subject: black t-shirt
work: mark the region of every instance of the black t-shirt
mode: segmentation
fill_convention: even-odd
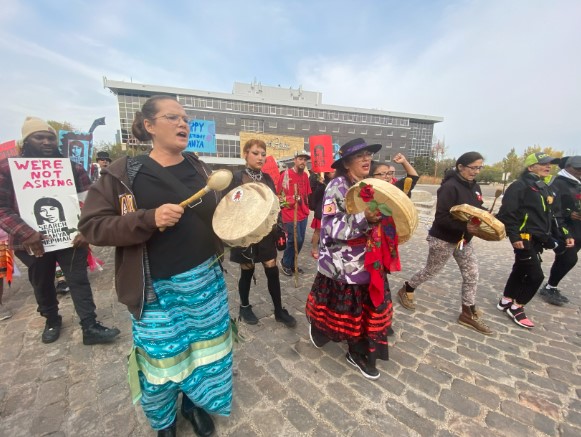
[[[207,197],[213,194],[209,193],[196,202],[193,208],[187,207],[179,222],[174,226],[166,228],[164,232],[156,231],[147,243],[147,247],[152,279],[167,278],[186,271],[200,264],[216,253],[215,238],[211,223],[216,204]],[[133,188],[138,208],[143,209],[153,209],[167,203],[173,203],[178,204],[185,199],[180,198],[164,181],[160,181],[146,166],[142,166],[133,183]],[[164,167],[194,193],[203,188],[206,184],[205,177],[197,173],[196,169],[184,159],[180,164]]]

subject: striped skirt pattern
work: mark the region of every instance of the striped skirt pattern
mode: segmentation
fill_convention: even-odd
[[[152,281],[157,298],[155,302],[145,304],[141,319],[133,319],[133,330],[134,348],[129,360],[129,378],[134,403],[140,398],[145,413],[155,429],[155,422],[167,422],[162,417],[151,417],[161,413],[175,415],[175,404],[179,390],[188,396],[196,406],[204,408],[208,413],[226,415],[230,413],[232,398],[232,339],[226,287],[223,275],[215,258],[211,258],[195,268],[167,279]]]
[[[348,284],[336,281],[318,272],[307,299],[306,308],[306,315],[308,320],[317,331],[329,340],[337,342],[346,341],[351,345],[361,347],[361,353],[368,354],[371,349],[376,352],[378,359],[388,360],[388,349],[387,332],[391,324],[393,311],[388,281],[385,281],[385,298],[381,305],[376,307],[372,304],[368,291],[368,285]]]

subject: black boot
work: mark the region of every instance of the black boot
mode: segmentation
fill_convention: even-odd
[[[175,419],[173,423],[171,426],[158,431],[157,434],[158,437],[176,437],[176,423]]]
[[[54,342],[59,338],[62,325],[62,318],[59,314],[55,316],[47,317],[44,330],[41,338],[43,343],[47,344]]]
[[[291,315],[289,313],[285,308],[283,308],[277,311],[275,309],[275,320],[278,322],[282,323],[287,327],[292,328],[296,326],[296,319]]]
[[[211,416],[202,408],[195,406],[189,398],[184,393],[182,402],[181,411],[183,417],[190,421],[192,424],[194,432],[198,437],[209,437],[214,433],[215,427]]]
[[[104,326],[98,321],[94,321],[86,327],[83,327],[83,345],[92,345],[97,344],[108,343],[114,340],[120,333],[119,329],[115,328],[108,328]]]

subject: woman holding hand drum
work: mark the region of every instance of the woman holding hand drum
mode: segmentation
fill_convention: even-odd
[[[187,146],[190,131],[189,120],[184,109],[174,98],[167,96],[153,96],[146,101],[141,112],[137,112],[132,129],[134,136],[141,141],[152,141],[153,147],[149,156],[121,158],[102,171],[102,175],[89,191],[79,226],[92,244],[104,246],[116,246],[116,286],[119,300],[128,306],[133,324],[134,348],[129,360],[129,379],[134,402],[140,399],[142,407],[152,427],[158,431],[158,436],[175,436],[178,393],[183,392],[181,414],[191,422],[197,436],[210,436],[215,430],[210,414],[229,415],[232,401],[232,342],[226,285],[216,254],[222,248],[212,229],[212,216],[220,198],[219,192],[211,192],[186,209],[178,204],[186,197],[181,192],[195,193],[206,186],[210,171],[193,153],[183,153]]]

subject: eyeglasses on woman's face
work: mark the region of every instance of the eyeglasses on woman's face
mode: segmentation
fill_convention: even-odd
[[[376,177],[380,177],[393,176],[395,173],[395,171],[388,171],[384,172],[375,173],[372,175]]]
[[[152,118],[155,120],[160,118],[164,118],[169,122],[172,124],[176,125],[180,124],[179,123],[181,119],[185,124],[189,124],[191,120],[188,116],[184,116],[175,114],[166,114]]]
[[[485,167],[483,166],[473,166],[465,165],[467,166],[463,166],[473,171],[479,171],[483,169]]]

